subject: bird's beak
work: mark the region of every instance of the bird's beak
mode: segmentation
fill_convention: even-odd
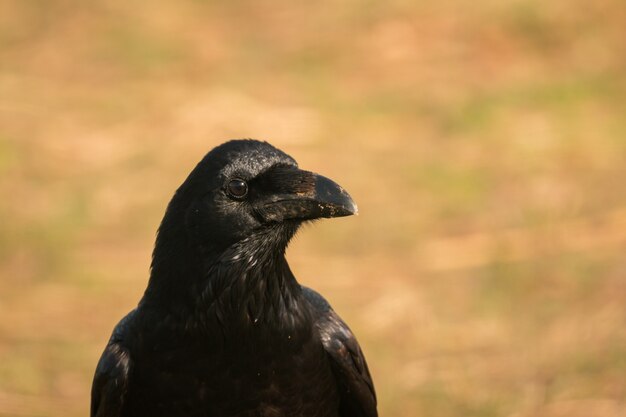
[[[274,171],[270,174],[274,189],[270,196],[256,205],[256,213],[266,222],[279,222],[292,219],[299,220],[310,220],[320,218],[326,218],[347,216],[357,214],[358,210],[356,205],[348,193],[340,186],[326,177],[310,172],[290,167]]]

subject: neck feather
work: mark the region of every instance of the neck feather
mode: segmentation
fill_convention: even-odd
[[[235,244],[222,253],[209,269],[205,280],[200,285],[201,295],[198,299],[197,308],[209,315],[215,315],[223,327],[268,325],[281,326],[285,324],[284,319],[301,313],[301,289],[290,269],[285,257],[285,250],[289,240],[295,231],[284,225],[278,225],[270,229],[266,229]]]
[[[306,319],[302,305],[301,289],[290,269],[285,257],[285,251],[289,241],[297,229],[297,224],[281,224],[262,230],[234,244],[217,254],[194,245],[184,228],[177,222],[169,222],[165,218],[159,230],[153,257],[150,281],[142,303],[155,303],[161,306],[167,305],[170,313],[190,321],[189,326],[213,328],[212,324],[217,324],[223,329],[239,329],[260,326],[278,328],[293,326]]]

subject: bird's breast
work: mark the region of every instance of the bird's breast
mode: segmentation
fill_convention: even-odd
[[[133,415],[204,416],[335,416],[338,401],[337,390],[325,352],[317,334],[311,326],[285,331],[274,329],[264,329],[261,323],[249,328],[230,332],[226,336],[222,333],[202,338],[159,338],[171,342],[162,345],[148,355],[141,355],[142,361],[136,365],[136,389],[141,393],[133,398],[151,398],[152,404],[148,413],[137,413]]]

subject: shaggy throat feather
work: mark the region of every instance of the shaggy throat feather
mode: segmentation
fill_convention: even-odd
[[[287,246],[297,229],[296,225],[280,224],[244,239],[228,248],[209,268],[198,307],[216,318],[223,328],[229,328],[235,326],[254,326],[281,322],[285,317],[298,310],[301,290],[285,258],[285,251]]]

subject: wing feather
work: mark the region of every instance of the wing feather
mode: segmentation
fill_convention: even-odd
[[[132,363],[129,350],[123,345],[123,337],[130,320],[134,313],[133,311],[123,319],[116,327],[100,359],[95,372],[91,396],[91,417],[121,417],[125,399],[128,391],[129,379]]]
[[[364,355],[355,337],[349,328],[321,295],[307,287],[302,287],[303,294],[314,308],[316,315],[316,324],[324,347],[330,359],[340,390],[340,416],[345,417],[376,417],[378,413],[376,408],[377,404],[374,386]]]

